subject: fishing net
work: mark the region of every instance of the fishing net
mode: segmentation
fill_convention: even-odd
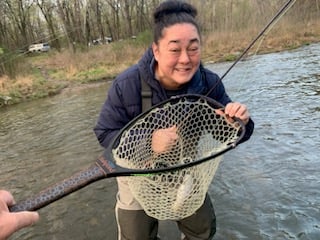
[[[215,155],[216,153],[224,151],[228,146],[236,141],[239,137],[240,126],[235,122],[232,123],[226,120],[225,116],[216,113],[216,109],[221,107],[221,105],[213,106],[213,104],[204,98],[187,98],[179,98],[175,101],[171,101],[160,107],[152,109],[143,118],[139,119],[123,132],[118,144],[113,150],[113,156],[117,164],[125,168],[140,169],[154,169],[186,164],[201,159]],[[177,220],[190,216],[203,204],[207,190],[213,178],[221,160],[222,154],[212,160],[206,161],[196,165],[178,170],[154,174],[146,174],[143,176],[125,177],[134,196],[148,215],[160,220]],[[159,129],[165,129],[173,126],[177,126],[177,130],[178,138],[167,151],[160,153],[155,153],[152,149],[152,134]]]

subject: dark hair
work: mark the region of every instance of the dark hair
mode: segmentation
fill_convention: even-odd
[[[153,39],[156,44],[162,36],[162,30],[167,27],[171,26],[178,23],[188,23],[192,24],[196,27],[200,36],[199,26],[195,18],[197,14],[197,9],[190,4],[186,2],[178,0],[168,0],[161,3],[155,10],[153,14],[154,22]]]

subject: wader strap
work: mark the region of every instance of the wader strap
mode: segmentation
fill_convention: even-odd
[[[144,112],[149,109],[151,108],[152,104],[152,94],[150,86],[146,83],[144,79],[140,77],[141,81],[141,92],[142,112]]]

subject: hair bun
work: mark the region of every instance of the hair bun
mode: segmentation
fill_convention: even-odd
[[[175,14],[179,15],[179,14],[183,13],[188,14],[195,18],[197,14],[197,10],[191,5],[185,2],[181,1],[172,0],[168,0],[159,5],[159,7],[155,10],[154,15],[154,21],[155,23],[163,21],[168,15]]]

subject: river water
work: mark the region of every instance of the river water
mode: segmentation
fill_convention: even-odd
[[[320,44],[313,44],[295,50],[251,57],[237,64],[224,80],[226,88],[232,99],[247,104],[256,125],[255,132],[250,140],[225,154],[209,190],[214,203],[217,217],[217,233],[214,239],[218,240],[249,239],[255,240],[292,239],[315,240],[320,239],[320,94]],[[92,131],[110,83],[107,82],[96,87],[66,91],[57,96],[0,109],[0,187],[10,190],[17,200],[25,198],[63,179],[93,163],[102,151]],[[11,239],[54,240],[74,239],[81,240],[92,239],[96,240],[105,239],[116,240],[116,227],[114,210],[116,188],[114,179],[105,179],[90,185],[40,210],[41,220],[32,227],[16,232]],[[229,62],[207,66],[221,75],[230,66]]]

